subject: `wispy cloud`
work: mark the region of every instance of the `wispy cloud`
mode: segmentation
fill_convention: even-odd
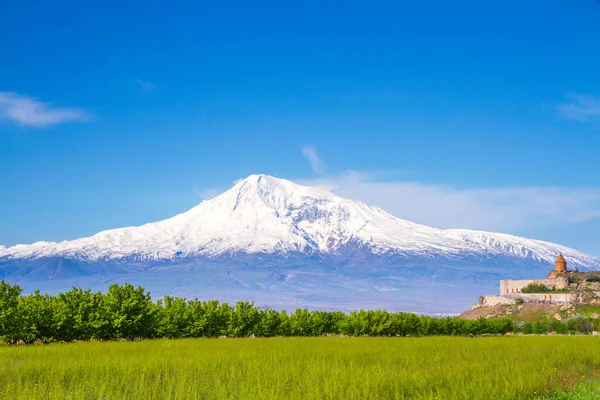
[[[557,108],[558,113],[561,117],[578,121],[583,122],[591,120],[600,120],[600,97],[578,94],[569,94],[567,96],[569,103],[559,105]]]
[[[326,168],[324,162],[319,156],[315,147],[307,145],[302,147],[302,153],[309,162],[314,173],[320,175],[324,173]]]
[[[475,188],[459,188],[450,186],[403,181],[381,181],[374,175],[351,171],[344,174],[303,181],[307,184],[324,187],[343,197],[361,200],[368,204],[378,206],[398,217],[418,223],[440,228],[459,228],[511,232],[523,229],[537,228],[559,224],[580,222],[600,218],[600,188],[531,187]]]
[[[85,121],[89,119],[89,115],[83,111],[74,108],[56,107],[49,103],[41,102],[34,98],[9,92],[0,92],[0,119],[8,120],[21,125],[37,127],[42,127],[59,124],[71,121]]]
[[[153,83],[148,81],[145,81],[139,78],[134,78],[133,81],[139,88],[141,91],[146,92],[153,91],[156,87],[157,86]]]

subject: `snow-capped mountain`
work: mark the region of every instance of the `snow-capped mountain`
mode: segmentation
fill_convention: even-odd
[[[550,270],[557,253],[563,253],[570,265],[583,269],[600,267],[599,259],[560,245],[503,234],[464,230],[442,230],[398,219],[383,210],[357,201],[344,199],[322,189],[298,185],[292,182],[264,175],[253,175],[236,184],[233,188],[211,200],[204,201],[188,211],[165,220],[140,226],[103,231],[91,237],[57,243],[45,242],[0,248],[0,276],[20,282],[74,279],[98,276],[94,282],[126,277],[132,280],[155,274],[157,281],[150,282],[162,292],[174,292],[167,287],[160,290],[160,283],[167,281],[156,271],[167,268],[169,277],[189,269],[204,288],[210,270],[218,275],[234,269],[243,268],[252,275],[264,270],[269,279],[257,278],[259,282],[244,278],[242,286],[268,288],[274,284],[289,284],[290,275],[298,281],[298,277],[317,268],[347,280],[366,279],[364,287],[372,287],[373,273],[380,280],[387,276],[386,290],[395,290],[392,276],[404,268],[402,275],[422,282],[453,283],[465,281],[479,281],[504,275],[521,276]],[[185,273],[178,284],[186,283]]]

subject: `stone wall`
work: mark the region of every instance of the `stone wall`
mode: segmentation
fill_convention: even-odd
[[[492,307],[499,304],[514,304],[516,299],[508,296],[490,295],[481,295],[478,302],[471,307],[474,309],[481,307]]]
[[[482,295],[477,303],[472,306],[472,310],[481,307],[492,307],[501,304],[515,304],[517,298],[523,299],[523,302],[543,302],[557,304],[578,303],[577,293],[553,293],[539,294],[517,293],[519,294],[501,295]]]
[[[538,302],[563,303],[571,303],[575,302],[575,299],[573,293],[557,293],[535,294],[521,293],[518,297],[522,298],[526,302]]]
[[[532,280],[500,280],[500,295],[507,295],[516,294],[521,292],[522,288],[532,283],[538,284],[542,284],[552,289],[560,289],[567,288],[569,284],[567,277],[562,276],[557,278],[552,279],[552,278]]]

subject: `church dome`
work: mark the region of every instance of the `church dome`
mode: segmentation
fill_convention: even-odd
[[[567,264],[566,260],[563,256],[562,254],[559,254],[555,262],[555,267],[556,271],[563,272],[567,272]]]

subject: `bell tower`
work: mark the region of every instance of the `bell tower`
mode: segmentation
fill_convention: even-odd
[[[567,272],[567,263],[565,259],[562,254],[559,254],[555,262],[555,270],[561,273],[563,273]]]

